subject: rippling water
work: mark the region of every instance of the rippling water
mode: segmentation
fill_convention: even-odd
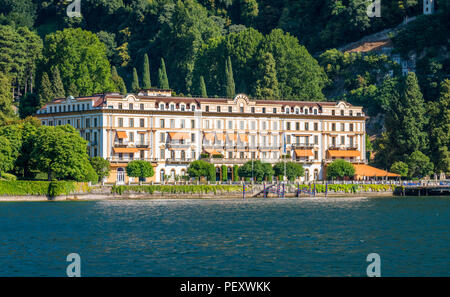
[[[94,202],[28,202],[0,203],[0,276],[65,276],[67,254],[80,253],[82,276],[366,276],[366,258],[369,253],[378,253],[381,257],[381,276],[450,276],[449,260],[450,248],[450,197],[419,197],[415,198],[325,199],[195,200],[110,201]]]

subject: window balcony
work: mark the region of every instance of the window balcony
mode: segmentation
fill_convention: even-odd
[[[291,144],[292,149],[310,149],[314,148],[315,144],[311,143],[293,143],[295,144]]]
[[[191,145],[191,143],[185,143],[173,142],[170,142],[166,143],[166,145],[168,148],[184,148],[186,149],[190,147]]]
[[[130,144],[129,143],[128,141],[123,141],[121,142],[114,142],[114,147],[126,147]]]
[[[170,158],[165,160],[166,164],[188,164],[196,160],[189,158]]]
[[[136,142],[135,145],[135,147],[140,148],[147,148],[151,145],[150,144],[149,142]]]

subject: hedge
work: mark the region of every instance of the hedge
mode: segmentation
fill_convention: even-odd
[[[88,192],[89,190],[87,183],[80,183],[69,181],[24,181],[0,181],[0,195],[15,195],[19,196],[36,195],[47,195],[52,197],[60,195],[67,195],[72,193],[81,192]]]
[[[395,187],[394,185],[370,184],[365,184],[361,185],[355,184],[328,184],[328,191],[337,192],[351,193],[362,192],[380,192],[393,191]],[[325,185],[321,184],[316,184],[316,193],[325,193]],[[300,185],[300,190],[309,190],[310,186],[308,185]],[[313,190],[315,186],[311,185],[311,189]]]
[[[226,192],[242,192],[242,186],[224,185],[156,185],[132,186],[134,185],[129,186],[125,185],[117,186],[113,185],[111,192],[114,194],[118,194],[121,195],[126,192],[132,192],[153,194],[155,192],[176,194],[179,193],[187,194],[206,193],[214,193],[214,194]]]

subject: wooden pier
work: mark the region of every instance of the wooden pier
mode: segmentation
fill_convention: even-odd
[[[411,186],[401,186],[397,187],[394,191],[394,195],[403,196],[450,196],[450,185],[415,185]]]

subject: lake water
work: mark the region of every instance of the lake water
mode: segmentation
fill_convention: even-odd
[[[450,197],[365,198],[346,198],[230,200],[174,200],[75,202],[12,202],[0,203],[0,276],[66,276],[66,255],[77,252],[81,257],[81,276],[366,276],[366,258],[369,253],[378,253],[381,258],[381,276],[450,276],[449,256],[450,252]]]

